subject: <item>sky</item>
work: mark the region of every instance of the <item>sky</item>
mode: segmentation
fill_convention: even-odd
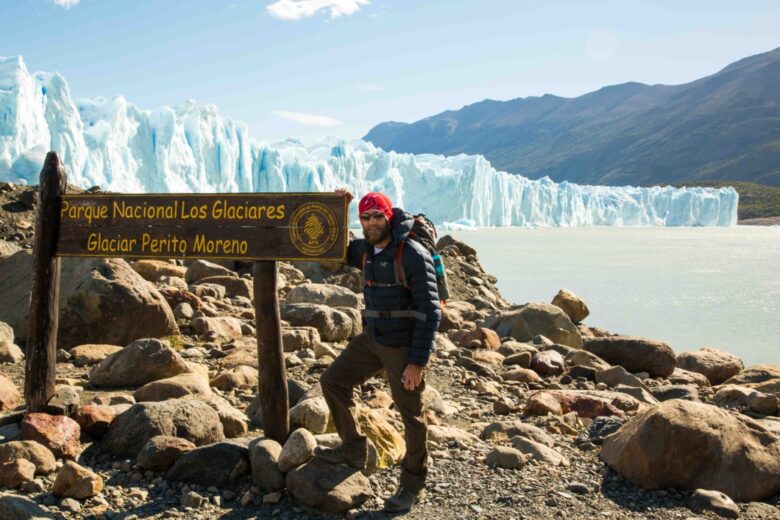
[[[680,84],[708,75],[739,59],[780,47],[780,3],[776,0],[643,1],[407,0],[0,0],[0,56],[22,55],[29,71],[58,71],[67,79],[74,99],[121,96],[143,109],[180,105],[189,99],[219,105],[222,115],[246,122],[254,139],[272,141],[293,137],[309,142],[327,134],[351,139],[362,137],[373,126],[387,120],[409,122],[486,99],[505,100],[548,93],[571,98],[609,85],[632,81],[650,84]]]

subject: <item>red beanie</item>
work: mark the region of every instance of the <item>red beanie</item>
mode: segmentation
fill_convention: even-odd
[[[389,198],[384,194],[376,192],[369,192],[359,201],[359,213],[362,214],[368,211],[377,210],[383,212],[388,221],[390,221],[392,217],[392,204]]]

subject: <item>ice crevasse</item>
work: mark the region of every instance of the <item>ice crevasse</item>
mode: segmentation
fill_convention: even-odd
[[[462,154],[455,156],[386,152],[364,141],[326,137],[308,146],[294,139],[272,144],[251,139],[246,124],[221,116],[217,107],[186,102],[182,106],[144,110],[121,98],[72,99],[67,82],[59,73],[29,72],[21,57],[0,58],[0,181],[36,184],[46,152],[55,149],[64,161],[69,183],[85,188],[97,185],[106,190],[129,193],[284,192],[331,191],[343,185],[357,195],[370,191],[386,192],[395,205],[424,214],[446,227],[634,225],[657,226],[727,226],[736,224],[738,196],[733,188],[614,187],[581,185],[544,179],[535,180],[495,170],[483,156]]]

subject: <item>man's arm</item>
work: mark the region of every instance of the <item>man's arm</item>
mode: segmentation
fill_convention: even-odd
[[[410,289],[415,309],[427,315],[425,321],[415,319],[411,346],[408,363],[424,367],[427,363],[434,346],[436,333],[442,316],[433,262],[428,252],[419,247],[414,247],[409,243],[405,244],[410,250],[403,259],[409,263],[404,265],[405,275]]]

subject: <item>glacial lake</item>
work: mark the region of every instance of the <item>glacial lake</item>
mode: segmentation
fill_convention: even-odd
[[[708,347],[723,349],[742,358],[745,364],[780,363],[780,227],[737,226],[728,228],[654,227],[504,228],[451,232],[454,236],[473,246],[484,269],[498,278],[498,287],[504,297],[512,303],[549,302],[560,288],[566,288],[579,295],[589,306],[590,314],[583,322],[612,332],[666,341],[677,353]]]

